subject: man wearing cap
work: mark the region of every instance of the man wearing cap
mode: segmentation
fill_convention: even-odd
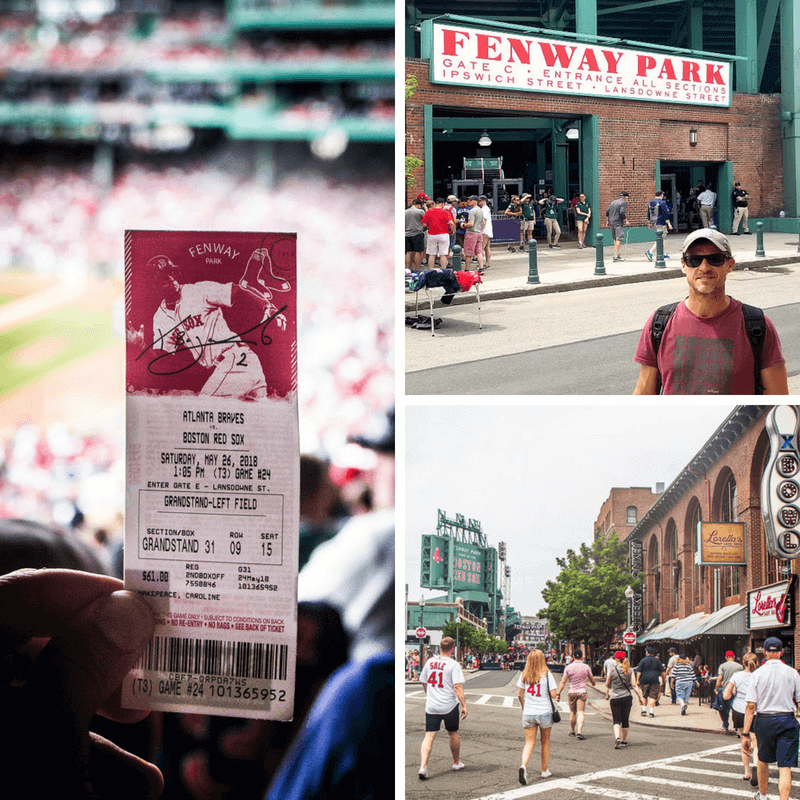
[[[443,269],[447,267],[447,262],[450,245],[450,233],[455,231],[455,225],[451,213],[444,209],[444,198],[436,198],[434,207],[428,210],[423,217],[422,224],[428,231],[427,253],[428,257],[428,269],[434,269],[436,256],[440,257],[440,264]]]
[[[407,269],[420,270],[422,262],[422,254],[425,250],[424,235],[424,229],[422,225],[422,220],[425,213],[422,208],[423,201],[419,198],[415,198],[405,212],[405,265]]]
[[[469,270],[473,256],[477,257],[479,271],[483,266],[484,262],[482,233],[485,223],[482,209],[478,207],[478,196],[473,195],[468,198],[469,214],[467,220],[461,223],[461,227],[465,231],[464,244],[465,270]]]
[[[765,663],[754,672],[746,697],[747,704],[741,743],[742,752],[749,757],[751,752],[750,731],[755,732],[758,746],[757,770],[759,789],[754,800],[763,800],[767,797],[769,764],[776,762],[779,770],[779,800],[788,800],[791,789],[791,767],[798,767],[798,723],[795,717],[795,710],[800,700],[800,675],[793,669],[782,662],[783,644],[777,637],[768,637],[764,643]]]
[[[734,215],[732,227],[732,231],[733,235],[741,235],[738,229],[741,221],[743,227],[744,234],[751,234],[748,225],[749,217],[748,202],[750,198],[746,190],[741,188],[741,182],[735,182],[732,194],[732,199],[734,207]]]
[[[716,699],[713,706],[719,713],[722,723],[722,730],[728,733],[729,725],[730,710],[732,705],[733,699],[725,700],[723,696],[724,691],[733,674],[743,669],[742,665],[736,662],[734,652],[729,650],[725,654],[726,661],[721,664],[717,675],[715,687],[716,695]]]
[[[493,236],[492,214],[491,209],[488,205],[488,199],[486,195],[480,195],[478,198],[478,205],[484,217],[484,226],[482,232],[482,241],[484,261],[485,268],[488,269],[491,265],[491,243]]]
[[[620,254],[621,244],[625,236],[624,230],[624,226],[630,226],[627,217],[627,203],[629,196],[628,192],[622,191],[619,197],[612,202],[606,211],[609,227],[611,228],[614,241],[614,255],[612,261],[617,262],[622,261]]]
[[[788,394],[787,373],[778,335],[773,324],[759,309],[743,308],[743,303],[725,294],[725,280],[735,266],[728,237],[716,230],[704,228],[689,234],[683,243],[681,265],[689,287],[688,297],[663,316],[661,308],[650,317],[641,334],[634,359],[641,367],[634,394],[658,394],[661,388],[663,394]],[[757,317],[760,353],[756,353],[748,335],[745,311]],[[657,314],[660,318],[654,335],[653,324]]]
[[[561,231],[558,219],[558,208],[559,204],[564,202],[564,198],[558,198],[551,188],[545,197],[540,200],[539,204],[542,208],[546,228],[548,244],[550,248],[561,248],[558,243]]]
[[[675,647],[670,647],[668,651],[669,655],[665,676],[670,689],[671,701],[672,704],[677,704],[677,700],[675,690],[675,680],[671,676],[671,672],[678,659],[677,651]]]

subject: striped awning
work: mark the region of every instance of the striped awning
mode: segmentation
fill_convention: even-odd
[[[702,635],[742,635],[747,633],[746,624],[745,605],[736,604],[724,607],[710,614],[699,612],[684,618],[673,618],[645,633],[637,639],[637,644],[652,641],[690,641]]]

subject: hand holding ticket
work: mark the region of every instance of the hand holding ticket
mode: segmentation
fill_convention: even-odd
[[[127,231],[126,240],[127,411],[127,467],[125,584],[150,602],[156,614],[156,633],[136,668],[122,686],[125,706],[271,719],[292,718],[296,637],[299,459],[296,378],[296,263],[294,234]]]

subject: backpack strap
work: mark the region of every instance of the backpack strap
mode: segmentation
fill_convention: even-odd
[[[762,309],[742,303],[742,308],[747,334],[752,347],[754,360],[754,374],[755,394],[764,394],[764,388],[761,376],[761,370],[762,354],[766,331],[765,315]]]
[[[678,306],[678,301],[659,307],[656,311],[653,317],[650,334],[651,338],[651,342],[657,359],[659,349],[666,326],[669,320]],[[662,382],[660,371],[659,370],[657,379],[656,394],[661,394]]]

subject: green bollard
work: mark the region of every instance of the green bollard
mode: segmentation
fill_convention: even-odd
[[[529,251],[528,250],[529,260],[529,273],[527,283],[532,284],[536,284],[540,283],[538,274],[537,255],[537,241],[532,236],[528,243]]]
[[[655,268],[662,269],[666,268],[664,256],[664,247],[663,240],[664,232],[661,230],[656,230],[656,248],[657,252],[656,257]]]
[[[755,257],[765,257],[765,252],[763,244],[763,228],[764,226],[762,222],[757,222],[757,233],[756,248]]]
[[[453,254],[452,267],[453,271],[461,271],[462,268],[461,263],[462,246],[455,244],[452,249]]]
[[[604,265],[604,237],[602,233],[598,233],[595,237],[596,261],[594,273],[596,275],[606,275],[606,271]]]

